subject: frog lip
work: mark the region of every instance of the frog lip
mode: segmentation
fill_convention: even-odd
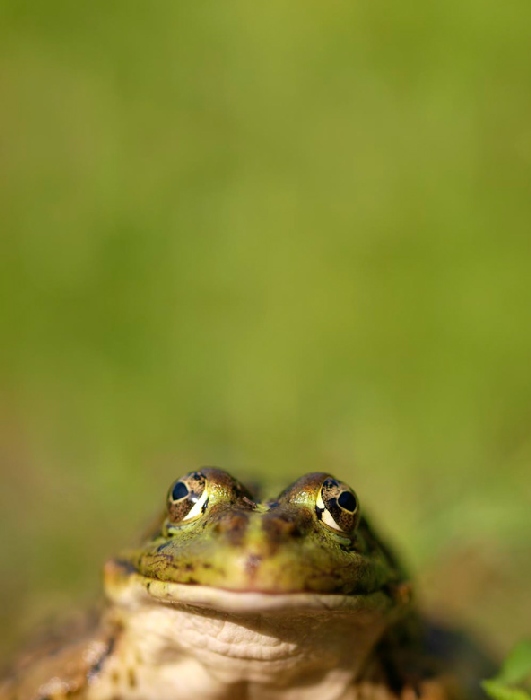
[[[338,547],[332,548],[320,541],[303,543],[289,540],[271,554],[270,537],[257,536],[240,547],[219,546],[211,538],[197,544],[175,540],[154,540],[138,551],[123,552],[121,556],[108,562],[105,575],[106,587],[118,579],[126,586],[136,576],[169,584],[184,584],[187,588],[208,587],[218,590],[228,590],[238,594],[249,593],[279,595],[307,594],[326,595],[366,595],[377,591],[392,580],[386,569],[364,552],[344,551]]]
[[[384,613],[394,606],[392,599],[383,589],[367,593],[353,594],[334,593],[267,591],[223,588],[218,586],[194,585],[165,581],[141,574],[126,562],[111,560],[106,567],[106,594],[113,602],[126,607],[142,604],[163,604],[179,606],[192,606],[219,612],[240,613],[274,613],[288,610],[296,612],[312,611],[317,612],[351,613],[354,611],[372,613],[379,612]]]
[[[208,586],[182,584],[157,580],[139,575],[135,575],[127,587],[120,591],[110,593],[114,599],[126,604],[144,602],[173,605],[198,607],[219,612],[242,613],[272,613],[286,611],[301,612],[305,611],[347,613],[354,611],[387,611],[392,605],[389,597],[381,591],[369,594],[350,595],[344,594],[294,593],[278,593],[251,591],[238,591]]]

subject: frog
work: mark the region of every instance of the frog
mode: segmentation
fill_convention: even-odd
[[[328,472],[310,472],[293,481],[276,496],[264,499],[222,468],[204,466],[173,481],[167,493],[164,512],[140,543],[107,562],[104,568],[104,604],[22,654],[0,684],[0,700],[182,700],[190,698],[213,700],[448,700],[460,697],[459,688],[426,647],[423,621],[410,578],[394,551],[385,543],[361,508],[357,492]]]

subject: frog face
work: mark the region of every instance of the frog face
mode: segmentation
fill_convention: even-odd
[[[401,579],[397,565],[373,534],[361,513],[357,495],[348,485],[326,473],[309,473],[291,484],[275,499],[262,502],[255,500],[252,493],[228,473],[217,468],[204,468],[184,475],[172,483],[167,494],[164,519],[153,537],[114,563],[145,580],[192,586],[208,586],[235,592],[277,594],[307,593],[330,594],[370,594],[384,589]]]

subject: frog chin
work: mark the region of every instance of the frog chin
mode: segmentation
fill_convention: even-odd
[[[365,666],[367,657],[385,627],[385,622],[375,625],[361,619],[353,619],[349,612],[331,616],[330,611],[318,613],[314,610],[291,609],[289,616],[283,610],[223,612],[195,607],[196,603],[163,605],[145,596],[143,600],[136,599],[134,610],[122,611],[122,637],[114,655],[125,662],[132,658],[137,660],[137,682],[148,685],[154,669],[162,669],[162,680],[167,679],[168,687],[157,686],[157,697],[166,700],[178,697],[176,679],[182,684],[182,678],[195,691],[190,697],[227,697],[226,689],[227,684],[246,682],[256,687],[250,687],[253,697],[309,697],[321,700],[338,697]],[[103,683],[114,675],[110,666],[104,675]],[[120,606],[113,611],[120,621]],[[311,679],[311,696],[305,689]],[[274,693],[264,692],[264,685]]]

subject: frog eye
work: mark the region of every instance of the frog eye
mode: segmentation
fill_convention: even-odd
[[[209,495],[207,485],[207,477],[201,472],[192,472],[173,483],[168,492],[167,499],[167,506],[169,519],[174,525],[188,520],[192,520],[202,515],[208,506]]]
[[[345,484],[329,477],[325,479],[317,496],[315,509],[318,519],[333,530],[347,534],[352,535],[355,531],[359,521],[359,503],[355,492]]]

